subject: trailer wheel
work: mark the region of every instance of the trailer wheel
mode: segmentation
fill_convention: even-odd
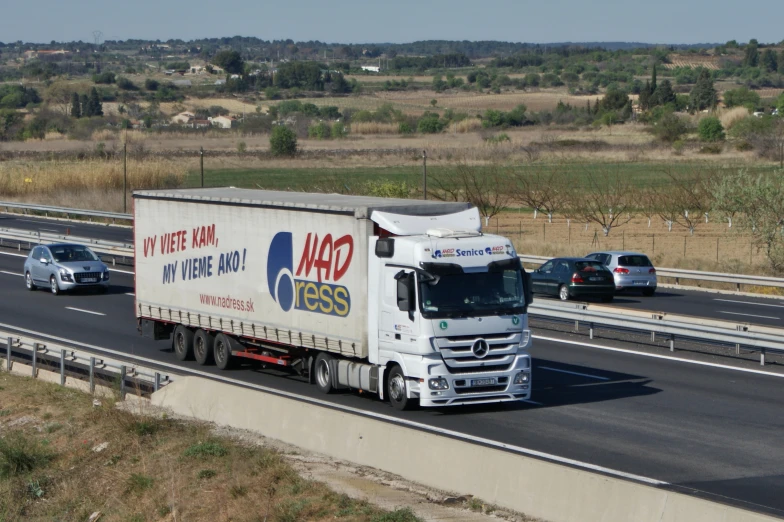
[[[331,355],[324,353],[320,353],[316,358],[314,365],[315,383],[317,387],[322,393],[327,394],[331,393],[334,389],[332,382],[332,372],[331,363],[334,359]]]
[[[214,359],[217,367],[222,370],[231,369],[234,365],[236,358],[232,356],[231,350],[232,346],[235,342],[232,338],[222,333],[216,336],[214,342]]]
[[[201,329],[198,329],[194,336],[193,347],[194,356],[198,364],[203,365],[213,364],[213,355],[214,335]]]
[[[416,400],[407,398],[407,385],[405,377],[399,365],[395,365],[391,367],[387,380],[387,395],[391,404],[395,409],[400,411],[410,409],[415,406]]]
[[[193,358],[194,331],[182,325],[178,325],[175,329],[172,341],[176,358],[181,361],[189,360]]]

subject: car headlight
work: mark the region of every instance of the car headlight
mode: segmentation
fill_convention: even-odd
[[[110,274],[108,270],[109,269],[105,269],[103,273],[103,279],[104,281],[108,281],[110,277]]]
[[[515,377],[513,382],[515,385],[519,385],[528,384],[530,381],[530,376],[529,372],[519,372]]]
[[[62,281],[72,281],[72,274],[65,269],[61,268],[59,271],[60,277]]]
[[[430,390],[445,390],[449,389],[449,385],[447,380],[442,377],[433,378],[429,379],[428,383]]]

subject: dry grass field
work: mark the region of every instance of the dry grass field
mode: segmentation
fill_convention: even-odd
[[[672,54],[669,57],[670,63],[664,65],[665,68],[672,69],[679,67],[687,67],[696,68],[701,67],[712,70],[719,70],[719,56],[684,55]]]

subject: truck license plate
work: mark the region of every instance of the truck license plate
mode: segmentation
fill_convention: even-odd
[[[493,385],[497,384],[495,378],[487,378],[483,379],[475,379],[471,380],[471,386],[473,387],[484,386]]]
[[[93,283],[97,282],[97,279],[95,278],[83,278],[82,281],[84,283]]]

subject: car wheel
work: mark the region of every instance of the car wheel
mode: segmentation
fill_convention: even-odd
[[[33,282],[30,272],[28,270],[25,275],[25,284],[27,289],[31,291],[32,291],[36,290],[36,286]]]
[[[194,332],[190,329],[182,325],[178,325],[175,329],[172,341],[173,341],[173,347],[177,360],[184,361],[193,358],[193,348]]]
[[[60,293],[59,285],[58,284],[55,276],[51,276],[50,279],[50,290],[53,295],[59,295]]]
[[[331,362],[334,358],[330,355],[325,353],[320,353],[316,358],[313,369],[314,373],[314,380],[317,387],[322,393],[327,394],[331,393],[334,389],[332,382]]]
[[[653,296],[655,292],[655,288],[651,288],[647,289],[643,289],[642,294],[647,297],[649,297]]]
[[[400,411],[410,409],[416,405],[416,400],[407,398],[407,383],[401,368],[395,364],[390,371],[387,380],[387,396],[393,408]]]
[[[562,284],[559,288],[559,298],[563,301],[568,301],[570,298],[569,290],[567,286]]]
[[[193,349],[195,359],[198,364],[203,365],[207,365],[213,363],[213,356],[214,336],[206,331],[199,329],[194,336]]]

